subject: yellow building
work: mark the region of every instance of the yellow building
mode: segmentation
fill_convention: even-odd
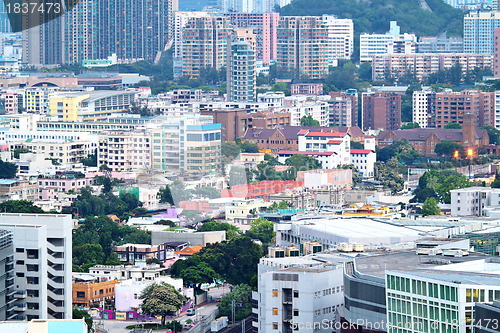
[[[78,121],[79,111],[82,106],[82,101],[90,97],[88,93],[79,93],[67,93],[54,95],[50,96],[49,101],[50,115],[58,118],[59,121],[65,121],[74,122]]]
[[[267,207],[272,203],[268,202],[265,202],[261,199],[248,199],[250,200],[245,200],[233,202],[231,205],[225,206],[225,217],[227,220],[234,221],[234,219],[240,219],[255,215],[259,212],[261,207]]]
[[[57,117],[58,122],[78,122],[76,121],[92,122],[106,119],[113,114],[125,112],[129,110],[134,100],[134,91],[96,90],[98,91],[72,92],[64,92],[54,93],[49,99],[49,103],[50,115]]]

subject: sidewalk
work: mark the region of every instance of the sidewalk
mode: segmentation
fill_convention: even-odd
[[[171,319],[175,319],[187,314],[187,310],[185,311],[180,312],[177,316],[171,318]],[[196,309],[200,307],[204,306],[208,304],[207,302],[203,302],[199,304],[194,307]]]

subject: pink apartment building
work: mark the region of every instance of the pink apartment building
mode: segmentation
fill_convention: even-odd
[[[225,16],[230,18],[233,28],[251,28],[256,39],[256,61],[262,61],[264,66],[268,66],[270,64],[270,60],[277,59],[277,29],[279,21],[279,13],[240,13],[235,12],[233,13],[224,13]]]

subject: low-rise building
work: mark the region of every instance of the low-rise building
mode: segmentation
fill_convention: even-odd
[[[111,279],[107,276],[98,276],[90,274],[82,274],[78,273],[73,275],[73,282],[72,289],[73,297],[72,306],[84,307],[88,308],[95,307],[100,307],[101,302],[114,301],[115,297],[115,286],[119,281],[115,278]]]
[[[42,140],[27,139],[26,141],[14,142],[10,142],[9,149],[13,151],[17,149],[23,149],[43,156],[44,158],[52,160],[63,165],[79,163],[84,158],[85,158],[97,148],[97,144],[87,141],[64,140],[63,142],[49,142]]]
[[[167,268],[153,264],[155,265],[148,265],[144,267],[136,266],[123,265],[119,266],[103,265],[96,265],[89,268],[89,273],[101,276],[109,276],[111,280],[116,279],[120,281],[129,280],[137,281],[148,280],[153,281],[160,277],[165,271],[166,273]]]
[[[169,247],[165,244],[152,245],[142,244],[134,244],[129,243],[113,247],[113,251],[117,254],[120,261],[122,262],[129,263],[135,266],[146,267],[147,261],[149,259],[156,259],[162,262],[164,262],[170,259],[174,258],[174,251]]]
[[[343,271],[342,259],[335,260],[334,256],[327,258],[319,258],[313,255],[303,257],[261,258],[258,267],[258,290],[253,297],[254,301],[258,305],[253,310],[258,319],[256,325],[259,332],[270,332],[274,331],[289,332],[296,330],[303,332],[330,332],[334,330],[335,314],[344,304]]]
[[[488,208],[500,206],[500,189],[484,187],[468,187],[470,188],[455,189],[451,191],[451,216],[485,216]]]
[[[154,245],[171,242],[185,242],[189,244],[200,244],[204,246],[208,244],[212,244],[226,240],[226,231],[193,232],[189,232],[163,231],[152,231],[151,236],[151,241],[152,245]]]
[[[24,200],[33,201],[38,199],[38,194],[39,188],[37,183],[32,181],[27,180],[7,179],[0,179],[0,201],[15,200]]]

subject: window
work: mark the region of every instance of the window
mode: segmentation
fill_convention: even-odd
[[[300,291],[296,290],[293,292],[293,297],[296,298],[300,297],[299,296],[299,292]]]
[[[85,298],[85,292],[83,291],[77,291],[77,298]]]
[[[279,290],[275,289],[273,291],[273,297],[278,297],[278,291]]]
[[[272,312],[274,316],[275,315],[278,315],[278,309],[277,308],[273,308]]]
[[[278,330],[278,323],[277,322],[273,322],[273,330]]]

